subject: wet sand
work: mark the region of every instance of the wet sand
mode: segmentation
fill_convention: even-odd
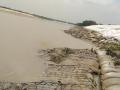
[[[64,30],[68,29],[72,26],[71,25],[49,21],[41,19],[30,17],[26,17],[13,14],[6,12],[4,12],[0,11],[0,80],[7,81],[39,81],[41,77],[40,77],[43,73],[46,67],[45,61],[39,58],[41,57],[38,57],[38,51],[41,49],[54,48],[61,47],[65,47],[78,49],[82,49],[89,48],[93,47],[90,43],[74,38],[71,36],[64,33]]]

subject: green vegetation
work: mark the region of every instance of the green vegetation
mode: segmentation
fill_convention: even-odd
[[[88,26],[92,25],[96,25],[98,24],[94,21],[90,20],[86,20],[81,23],[77,23],[76,25],[81,26]]]
[[[104,44],[101,46],[101,49],[105,49],[108,50],[108,49],[113,51],[114,50],[119,50],[120,52],[120,43],[108,43],[108,42]]]
[[[115,66],[119,66],[120,64],[120,43],[106,43],[102,45],[101,48],[101,49],[105,49],[106,50],[106,54],[111,56],[113,58],[114,64]]]
[[[116,66],[119,66],[120,64],[120,60],[116,59],[114,62],[115,67]]]

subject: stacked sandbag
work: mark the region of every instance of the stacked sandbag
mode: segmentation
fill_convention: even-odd
[[[47,70],[46,68],[45,75],[43,77],[48,80],[49,79],[51,81],[60,81],[62,86],[62,90],[99,90],[99,65],[97,55],[96,53],[90,50],[86,49],[73,49],[65,48],[67,49],[59,48],[54,48],[56,49],[49,50],[49,54],[48,53],[49,59],[48,61],[52,63],[50,64],[49,62],[48,66]],[[57,62],[55,62],[56,60],[52,60],[50,59],[55,59],[57,58],[57,61]],[[51,56],[54,57],[56,57],[56,58],[51,58]],[[58,58],[57,57],[62,56],[61,58]],[[52,53],[50,53],[51,50]],[[64,53],[64,55],[61,54]],[[56,63],[58,62],[60,63]]]
[[[117,69],[114,64],[114,63],[111,58],[111,57],[106,55],[104,52],[100,51],[98,52],[100,60],[101,71],[101,75],[102,89],[105,90],[120,90],[120,69]],[[102,53],[104,54],[101,54]]]
[[[12,82],[0,82],[0,90],[63,90],[60,88],[62,88],[60,84],[60,82],[48,81],[41,81],[37,82],[26,82],[22,83],[18,82],[20,83]]]

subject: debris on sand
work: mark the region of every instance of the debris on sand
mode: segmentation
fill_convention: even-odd
[[[46,58],[47,56],[47,60],[50,61],[55,62],[53,63],[59,64],[67,58],[71,56],[69,55],[77,55],[81,58],[78,59],[83,58],[97,58],[96,52],[92,49],[91,50],[87,49],[77,49],[63,48],[54,48],[52,49],[40,50],[39,53],[40,53],[40,57],[42,57]],[[44,54],[41,54],[42,53]]]

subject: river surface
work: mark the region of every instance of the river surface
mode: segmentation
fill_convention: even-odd
[[[74,38],[64,33],[63,30],[69,29],[72,25],[60,23],[52,21],[48,21],[43,19],[39,19],[31,16],[28,16],[17,13],[15,14],[11,13],[1,10],[0,13],[0,80],[9,81],[36,81],[40,80],[40,77],[43,73],[46,67],[44,60],[40,59],[38,52],[41,49],[53,48],[58,47],[78,48],[90,48],[93,46],[92,45],[85,41]]]

